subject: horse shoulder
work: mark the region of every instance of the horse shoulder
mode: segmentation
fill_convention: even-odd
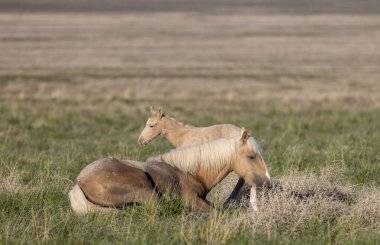
[[[181,192],[184,193],[193,193],[199,197],[204,199],[205,198],[207,194],[207,190],[204,186],[204,185],[199,179],[188,173],[183,172],[182,171],[180,175],[181,185]]]
[[[179,190],[181,185],[180,178],[178,171],[181,171],[180,170],[168,164],[161,162],[150,162],[152,163],[148,163],[145,169],[146,173],[148,173],[152,179],[154,183],[161,192],[166,193],[170,195],[175,194],[179,194]]]

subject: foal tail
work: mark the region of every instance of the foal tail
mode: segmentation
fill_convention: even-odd
[[[70,201],[71,207],[76,214],[84,214],[88,212],[92,212],[97,211],[102,212],[106,212],[110,210],[109,208],[101,207],[96,205],[89,201],[88,201],[86,197],[81,189],[78,184],[75,184],[71,189],[68,194]]]

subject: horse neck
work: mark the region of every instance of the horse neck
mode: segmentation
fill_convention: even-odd
[[[233,166],[236,161],[236,147],[238,140],[233,138],[229,139],[223,138],[224,139],[219,139],[213,142],[209,142],[183,148],[175,149],[169,152],[150,159],[149,161],[162,161],[176,167],[182,171],[187,172],[194,176],[203,186],[205,189],[210,190],[226,176],[231,171]]]
[[[215,172],[208,172],[201,169],[197,171],[196,175],[196,179],[202,184],[207,191],[208,192],[210,191],[220,182],[232,171],[230,167],[226,165],[224,168],[219,171]]]
[[[185,126],[181,123],[173,119],[167,117],[163,117],[162,133],[167,140],[171,143],[176,147],[177,147],[181,146],[184,140],[184,139],[189,131],[189,128]]]
[[[235,154],[227,157],[222,165],[217,165],[213,168],[208,167],[204,164],[200,164],[199,167],[196,172],[197,179],[203,184],[205,188],[209,191],[225,178],[232,170],[233,172],[233,166],[235,165],[237,156]],[[236,150],[236,146],[237,142],[233,141],[233,143],[232,147]],[[227,150],[223,152],[230,152]]]

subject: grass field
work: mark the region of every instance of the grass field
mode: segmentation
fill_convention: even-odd
[[[37,11],[17,13],[11,3],[1,3],[12,11],[0,12],[0,243],[51,243],[190,244],[378,244],[380,240],[380,16],[373,13],[375,2],[365,12],[362,8],[357,15],[354,10],[338,13],[325,12],[323,7],[317,13],[278,11],[252,6],[242,7],[242,0],[239,7],[229,12],[227,8],[185,11],[186,6],[168,11],[82,12]],[[248,128],[262,146],[269,171],[277,187],[260,197],[260,213],[252,213],[244,201],[224,211],[218,207],[235,183],[231,176],[209,195],[218,208],[209,215],[191,214],[179,200],[163,199],[158,207],[149,205],[132,207],[109,214],[73,215],[66,195],[70,185],[83,167],[94,160],[108,156],[139,160],[167,151],[173,147],[161,137],[144,148],[137,144],[137,138],[149,114],[149,105],[161,105],[169,115],[190,125],[203,126],[221,123],[231,123]]]

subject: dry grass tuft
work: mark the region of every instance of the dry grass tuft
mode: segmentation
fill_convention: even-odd
[[[256,213],[252,211],[248,208],[241,212],[232,222],[251,227],[254,231],[260,231],[268,233],[281,231],[285,231],[292,235],[303,229],[308,224],[316,219],[326,222],[335,222],[343,224],[357,223],[361,228],[378,230],[380,226],[380,188],[352,186],[343,180],[343,170],[338,171],[328,167],[323,169],[319,174],[314,173],[294,172],[275,178],[273,187],[262,192],[259,198],[259,203],[260,211]],[[245,188],[242,192],[242,200],[239,205],[246,207],[249,205],[249,189]]]
[[[21,179],[20,174],[19,174],[14,170],[15,171],[10,171],[9,175],[7,175],[4,179],[0,180],[0,193],[6,192],[15,193],[20,192],[23,188],[23,184],[22,186]]]
[[[351,222],[353,223],[359,221],[359,225],[362,226],[379,231],[380,229],[380,193],[379,188],[367,188],[369,187],[360,189],[360,195],[357,200],[357,201],[350,209],[348,213],[341,217],[342,221]]]

